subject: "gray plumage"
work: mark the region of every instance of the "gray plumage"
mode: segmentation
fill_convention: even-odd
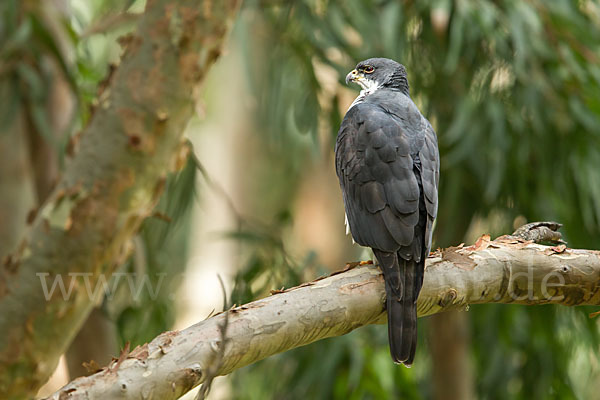
[[[414,358],[417,336],[416,301],[423,282],[424,263],[431,246],[432,227],[437,213],[437,192],[439,177],[439,156],[436,135],[428,120],[422,115],[410,97],[405,68],[397,62],[382,58],[373,58],[361,62],[345,79],[359,84],[363,89],[344,117],[337,138],[335,150],[336,169],[343,195],[348,224],[355,243],[372,248],[382,270],[386,286],[390,352],[395,362],[410,366]]]

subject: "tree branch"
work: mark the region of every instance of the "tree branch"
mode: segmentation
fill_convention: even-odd
[[[385,294],[382,276],[378,268],[364,265],[355,267],[349,265],[346,270],[232,309],[180,331],[163,333],[150,343],[135,349],[121,363],[115,362],[94,375],[74,380],[49,398],[57,400],[68,394],[70,399],[107,398],[129,399],[146,398],[176,399],[204,380],[217,355],[222,352],[223,357],[217,375],[224,375],[269,356],[326,338],[345,334],[361,326],[385,322],[384,303]],[[512,237],[502,237],[494,241],[483,235],[474,246],[449,248],[435,253],[427,260],[424,284],[418,302],[419,317],[453,309],[464,309],[470,304],[501,303],[527,304],[600,305],[600,251],[566,249],[564,245],[552,247],[538,245]],[[228,317],[227,340],[224,350],[220,328]]]
[[[83,134],[75,156],[70,162],[58,186],[41,209],[17,252],[6,259],[0,269],[0,398],[30,398],[55,369],[58,360],[96,302],[82,284],[73,284],[71,293],[64,299],[58,291],[47,299],[42,289],[43,283],[50,287],[57,277],[70,286],[69,273],[87,274],[92,285],[102,276],[111,274],[128,253],[128,242],[144,218],[150,215],[162,191],[166,174],[178,164],[183,131],[193,113],[194,91],[220,53],[223,41],[238,4],[237,0],[199,2],[195,0],[148,0],[146,10],[135,32],[122,40],[125,50],[121,64],[99,97],[99,104],[89,125]]]

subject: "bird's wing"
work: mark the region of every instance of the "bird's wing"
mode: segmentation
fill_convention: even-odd
[[[419,153],[422,167],[421,172],[421,178],[427,214],[427,220],[425,234],[425,248],[427,252],[430,250],[432,234],[433,223],[437,215],[438,203],[439,170],[440,162],[436,135],[431,125],[427,121],[427,127],[425,131],[425,142]]]
[[[435,166],[430,162],[435,158],[430,151],[423,150],[428,144],[425,131],[429,125],[414,106],[403,111],[410,113],[399,117],[374,104],[362,103],[354,106],[348,111],[340,128],[336,144],[336,169],[342,190],[350,229],[354,239],[357,243],[384,251],[394,252],[413,243],[415,234],[415,227],[419,222],[419,199],[421,192],[415,169],[414,156],[424,157],[422,174],[426,203],[434,217],[437,199],[430,186],[436,186],[437,178],[428,171]],[[419,250],[414,259],[420,259],[422,254]]]

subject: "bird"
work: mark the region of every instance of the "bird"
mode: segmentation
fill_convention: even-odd
[[[354,241],[360,245],[371,248],[383,273],[385,284],[389,347],[393,362],[409,367],[413,364],[417,342],[417,299],[423,283],[425,261],[431,248],[433,225],[438,211],[438,189],[440,160],[436,133],[410,97],[406,68],[401,64],[388,58],[371,58],[360,62],[346,77],[346,84],[357,83],[362,89],[345,114],[337,135],[335,147],[335,166],[344,201],[347,225]]]

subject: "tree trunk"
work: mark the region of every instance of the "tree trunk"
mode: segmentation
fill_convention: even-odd
[[[22,113],[18,112],[9,124],[0,133],[0,256],[0,260],[5,260],[9,253],[15,250],[25,231],[28,213],[35,208],[35,198],[33,172],[29,160],[28,149],[26,137],[25,123]],[[0,106],[5,104],[0,102]]]
[[[107,88],[102,94],[94,116],[83,134],[75,157],[69,162],[63,177],[40,211],[22,245],[0,268],[0,372],[0,398],[29,398],[48,378],[56,366],[59,357],[65,350],[92,308],[97,296],[90,291],[101,277],[109,277],[129,253],[129,241],[144,218],[150,215],[162,191],[166,173],[177,165],[182,133],[193,112],[194,91],[218,56],[238,2],[234,0],[199,3],[193,0],[150,0],[136,32],[121,40],[126,48],[122,61]],[[60,278],[72,292],[62,295],[59,291],[45,297],[44,286],[50,287]],[[76,283],[77,277],[86,277],[88,285]]]
[[[456,311],[450,311],[432,316],[428,326],[429,345],[432,358],[432,364],[433,398],[437,400],[453,399],[468,400],[473,399],[473,380],[472,367],[469,356],[470,352],[470,341],[469,322],[467,313]]]
[[[115,354],[118,347],[118,343],[115,324],[105,316],[100,308],[94,308],[72,342],[66,354],[66,360],[70,378],[74,379],[78,377],[87,375],[91,372],[84,366],[84,362],[89,363],[93,360],[98,365],[104,365],[108,363]]]

